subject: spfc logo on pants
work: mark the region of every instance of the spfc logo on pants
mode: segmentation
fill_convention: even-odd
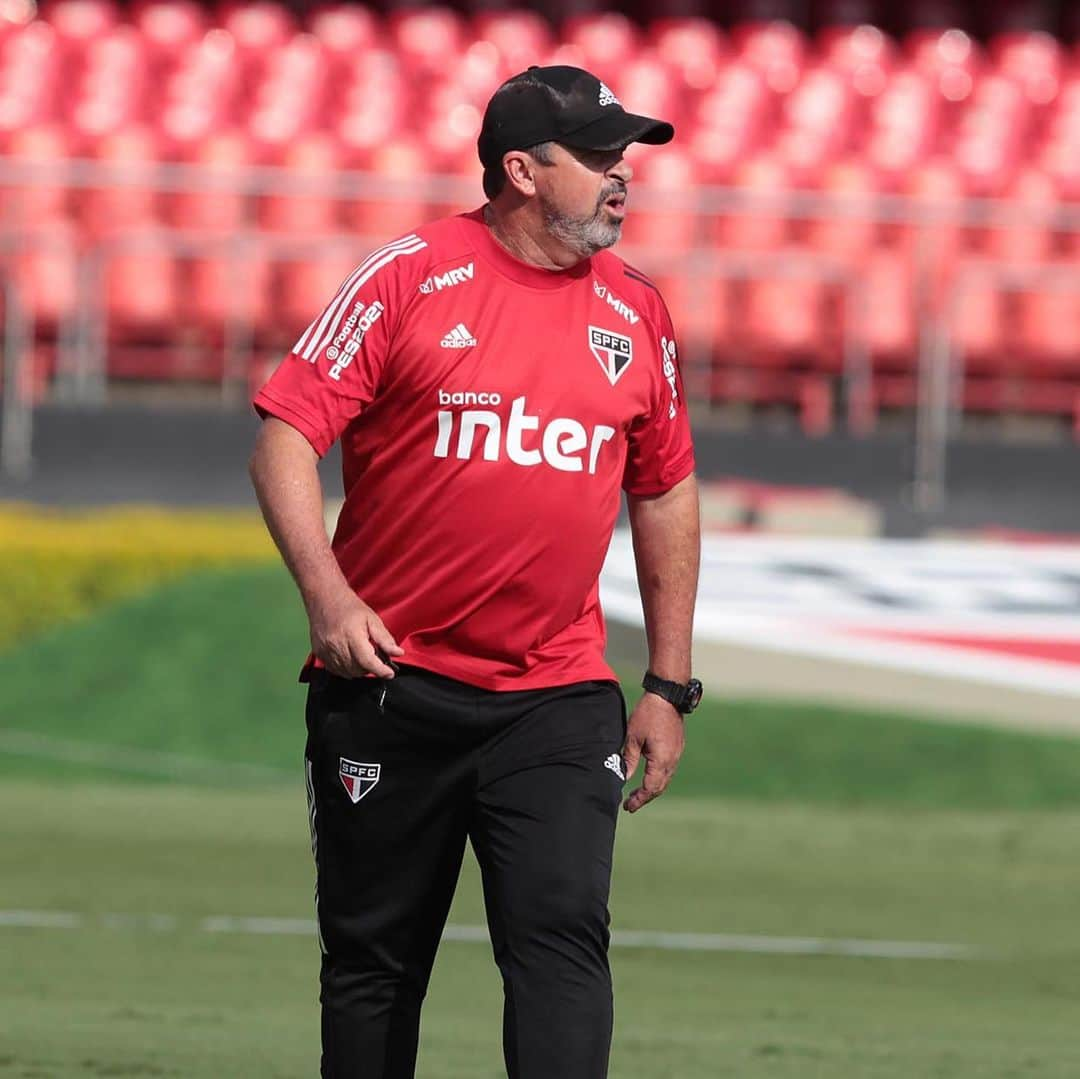
[[[589,347],[613,386],[632,362],[632,341],[629,337],[590,325],[588,329]]]
[[[354,804],[370,792],[379,781],[382,765],[356,762],[340,757],[339,774],[346,791]]]

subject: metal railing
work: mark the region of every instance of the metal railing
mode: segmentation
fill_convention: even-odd
[[[619,252],[651,273],[684,279],[692,302],[707,303],[706,283],[719,279],[734,281],[803,277],[840,290],[847,313],[841,331],[841,379],[849,429],[859,432],[865,427],[872,373],[871,359],[860,333],[874,301],[857,267],[829,255],[791,249],[757,252],[722,250],[705,240],[716,218],[749,218],[795,222],[863,222],[871,226],[899,226],[913,230],[914,312],[919,335],[914,362],[917,377],[915,496],[918,508],[931,513],[944,502],[947,443],[957,421],[957,380],[961,365],[950,328],[950,318],[970,281],[961,271],[944,302],[931,302],[936,261],[935,238],[941,228],[984,229],[1034,226],[1072,236],[1077,259],[1071,267],[979,262],[979,272],[1005,290],[1047,286],[1080,292],[1080,205],[1035,205],[990,199],[964,200],[791,190],[777,191],[714,187],[651,188],[632,184],[632,210],[691,217],[700,228],[701,241],[692,250],[675,252],[621,245]],[[99,404],[106,399],[107,311],[102,287],[107,260],[147,244],[177,260],[221,258],[240,274],[257,241],[257,258],[268,263],[311,261],[350,251],[357,262],[367,251],[393,237],[336,233],[307,239],[258,229],[259,201],[271,196],[467,208],[483,202],[478,178],[423,175],[396,177],[352,171],[317,177],[275,167],[228,168],[170,163],[115,164],[88,160],[48,161],[1,158],[0,190],[8,192],[0,227],[0,252],[7,255],[50,241],[24,225],[19,198],[42,188],[82,192],[105,189],[150,191],[156,196],[215,194],[240,200],[243,225],[224,236],[156,222],[150,230],[135,230],[93,239],[79,247],[76,304],[69,323],[58,327],[56,394],[75,403]],[[29,469],[29,353],[33,345],[32,315],[10,272],[5,275],[3,434],[0,438],[0,468],[12,475]],[[255,329],[236,288],[226,309],[222,350],[221,400],[228,404],[242,400]],[[698,341],[683,351],[685,363],[711,364],[710,343]]]

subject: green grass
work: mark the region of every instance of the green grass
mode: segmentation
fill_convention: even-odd
[[[1075,897],[1080,889],[1080,815],[808,808],[671,799],[622,822],[612,903],[615,928],[960,941],[985,950],[985,960],[923,962],[613,950],[619,1018],[611,1071],[613,1079],[756,1079],[1072,1077],[1080,1073],[1080,938],[1075,925]],[[0,1077],[176,1076],[191,1079],[312,1076],[317,1056],[316,944],[306,937],[214,935],[198,931],[200,919],[220,914],[311,917],[311,869],[301,784],[272,792],[7,781],[0,785],[0,909],[81,911],[94,916],[82,930],[0,929]],[[421,1079],[496,1079],[501,1075],[499,1036],[500,987],[486,945],[444,944],[425,1011]],[[171,914],[178,920],[175,932],[107,928],[99,916],[113,912]],[[480,924],[482,911],[475,869],[469,864],[450,921]]]
[[[0,775],[51,776],[171,777],[191,781],[246,783],[293,772],[301,750],[303,688],[295,681],[307,644],[302,608],[283,569],[265,568],[204,573],[114,606],[78,625],[63,627],[0,655]],[[822,804],[973,808],[1027,808],[1080,806],[1080,740],[802,704],[721,700],[722,679],[716,679],[709,699],[688,723],[689,746],[672,792],[679,795]],[[108,747],[172,754],[190,760],[146,759],[109,753]],[[214,761],[233,766],[226,777]]]
[[[827,708],[714,699],[691,721],[689,749],[672,794],[620,824],[612,907],[615,929],[947,942],[969,945],[980,958],[956,961],[909,961],[614,949],[618,1007],[611,1079],[1074,1079],[1080,1072],[1080,928],[1080,741]],[[199,925],[214,915],[310,918],[312,874],[301,770],[303,689],[294,682],[306,645],[302,612],[284,572],[273,568],[204,574],[121,604],[0,655],[0,910],[74,911],[85,917],[80,929],[0,928],[0,1079],[88,1079],[111,1076],[213,1079],[301,1079],[317,1071],[316,944],[306,937],[210,934]],[[500,985],[485,945],[447,942],[441,951],[425,1012],[419,1079],[500,1079]],[[469,859],[451,917],[453,924],[478,925],[484,918],[475,867]],[[170,916],[169,931],[111,924],[113,914]]]

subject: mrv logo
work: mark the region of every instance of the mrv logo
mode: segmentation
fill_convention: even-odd
[[[616,428],[606,425],[597,425],[590,431],[576,419],[555,417],[541,427],[540,416],[527,414],[525,396],[513,398],[508,419],[490,409],[465,409],[459,413],[441,407],[437,414],[438,432],[434,452],[435,458],[471,459],[478,454],[485,461],[499,461],[504,454],[514,464],[530,467],[545,463],[558,471],[595,473],[600,448],[614,437]],[[499,393],[448,392],[440,389],[438,395],[440,405],[462,401],[482,403],[481,398],[494,405],[502,403]]]
[[[598,298],[604,299],[615,311],[632,325],[636,324],[640,318],[636,311],[618,298],[605,286],[600,284],[594,280],[593,285],[594,291]]]
[[[430,276],[419,285],[419,291],[424,294],[428,294],[458,285],[474,278],[474,263],[471,262],[461,267],[455,268],[441,274]]]
[[[632,362],[632,340],[628,337],[590,325],[588,325],[588,340],[590,349],[613,386]]]

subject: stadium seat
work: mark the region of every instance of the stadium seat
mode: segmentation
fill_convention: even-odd
[[[562,29],[562,43],[581,52],[582,66],[611,82],[616,81],[619,71],[637,56],[639,45],[639,32],[635,24],[625,15],[613,11],[594,14],[575,16],[565,22]]]
[[[733,185],[743,190],[747,197],[742,209],[719,218],[716,223],[716,239],[724,247],[754,251],[768,251],[786,246],[792,231],[789,213],[790,201],[786,194],[790,186],[790,178],[784,164],[775,156],[762,154],[739,165],[733,178]]]
[[[382,30],[380,22],[369,8],[358,5],[336,4],[315,9],[308,17],[308,29],[320,44],[329,61],[332,79],[335,84],[351,78],[353,68],[366,53],[380,45],[382,38]]]
[[[157,64],[170,67],[184,51],[195,45],[205,31],[207,24],[206,10],[193,0],[148,0],[132,8],[131,16],[133,24],[140,33]]]
[[[223,234],[208,238],[199,245],[203,253],[187,267],[187,290],[182,299],[183,324],[196,326],[210,342],[217,344],[224,341],[228,323],[250,329],[255,339],[260,341],[269,331],[274,318],[272,287],[274,267],[265,250],[265,244],[255,233]]]
[[[762,23],[745,23],[734,27],[731,36],[737,55],[757,70],[761,72],[769,89],[780,95],[786,95],[799,83],[807,56],[807,43],[801,32],[790,22],[779,20]]]
[[[103,277],[105,306],[110,338],[125,340],[160,340],[168,338],[175,331],[178,311],[177,297],[177,267],[172,248],[165,234],[144,228],[137,234],[128,234],[126,243],[121,248],[110,248],[104,259]]]
[[[172,222],[177,228],[217,233],[227,233],[245,227],[252,220],[246,196],[236,191],[208,189],[178,192],[170,201]],[[185,163],[202,167],[208,180],[224,183],[254,162],[250,141],[243,131],[232,129],[215,133],[191,148],[185,158]]]
[[[1017,83],[1031,104],[1044,107],[1054,101],[1059,92],[1064,63],[1064,51],[1059,41],[1049,34],[1041,31],[1002,33],[990,41],[989,53],[1001,75]]]
[[[46,170],[48,178],[39,176],[24,184],[0,189],[5,219],[30,226],[62,220],[72,211],[72,193],[65,183],[70,171],[66,159],[71,156],[71,148],[66,132],[59,125],[25,126],[13,134],[8,145],[8,152],[11,156],[25,159],[31,165]]]
[[[817,252],[840,259],[854,266],[865,259],[878,237],[878,227],[876,221],[878,185],[872,170],[857,157],[836,161],[826,167],[820,181],[821,192],[834,198],[838,213],[824,218],[814,217],[807,224],[807,243]]]
[[[77,55],[86,44],[108,33],[119,21],[117,6],[110,0],[56,0],[46,7],[43,14],[50,25],[55,30],[65,49],[70,55]]]
[[[1080,289],[1076,284],[1078,263],[1075,257],[1058,257],[1042,262],[1043,271],[1057,271],[1056,285],[1052,285],[1047,281],[1035,281],[1018,297],[1019,323],[1018,344],[1037,374],[1063,374],[1080,375]]]
[[[77,294],[77,262],[79,243],[77,231],[69,220],[57,219],[37,221],[29,228],[12,260],[15,281],[38,334],[54,335],[65,319],[69,318],[75,310]]]
[[[123,171],[125,183],[109,184],[85,190],[82,207],[83,224],[91,234],[100,235],[126,229],[141,229],[157,221],[159,198],[155,185],[160,157],[158,140],[154,131],[146,126],[135,126],[111,134],[101,140],[97,148],[96,157],[102,163]],[[143,183],[131,182],[142,179]]]
[[[646,41],[651,44],[660,60],[680,76],[683,87],[692,92],[704,92],[712,87],[728,51],[727,44],[720,30],[713,21],[700,17],[660,19],[652,22],[646,34]]]
[[[402,190],[408,192],[408,197],[389,199],[370,198],[357,200],[345,206],[346,224],[366,245],[376,246],[411,231],[424,221],[434,217],[433,209],[429,202],[429,190],[426,182],[428,154],[416,139],[400,138],[380,145],[372,153],[368,163],[371,171],[379,175],[384,183],[402,185]]]
[[[290,179],[307,185],[312,194],[271,194],[262,199],[260,219],[262,225],[270,230],[310,235],[334,231],[338,228],[339,202],[331,196],[341,165],[341,157],[338,143],[329,134],[315,132],[298,138],[287,145],[282,163],[288,171]]]
[[[524,70],[552,50],[553,36],[548,22],[538,12],[522,10],[485,12],[476,15],[473,21],[472,30],[476,40],[490,42],[495,48],[501,61],[501,75],[505,78]]]
[[[407,78],[425,78],[445,72],[448,57],[458,57],[465,47],[467,30],[462,17],[450,8],[434,6],[396,11],[389,16],[386,25],[389,38],[402,64]]]
[[[694,160],[674,143],[660,148],[641,159],[635,158],[633,147],[628,154],[634,168],[629,209],[623,229],[623,239],[628,244],[674,255],[687,252],[698,243],[701,235],[700,217],[688,203],[693,198],[695,171]],[[645,185],[658,193],[662,206],[636,206],[633,191],[639,185]]]
[[[48,24],[39,21],[31,23],[8,34],[0,46],[0,140],[4,141],[13,133],[35,125],[52,123],[59,118],[57,109],[63,63],[62,51],[57,34]]]
[[[1059,200],[1059,194],[1053,179],[1041,170],[1027,167],[1017,175],[1003,194],[1010,204],[1007,211],[1008,219],[999,226],[989,228],[986,246],[988,254],[993,258],[1008,262],[1029,264],[1049,260],[1053,251],[1054,239],[1050,221]]]

